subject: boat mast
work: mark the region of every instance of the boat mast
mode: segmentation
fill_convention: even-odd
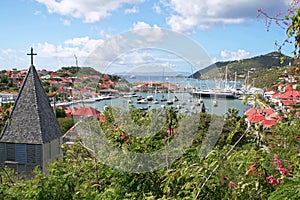
[[[234,89],[236,89],[237,83],[237,72],[235,72],[234,86]]]
[[[225,75],[225,87],[227,90],[228,86],[228,76],[227,78],[228,74],[228,67],[226,64]]]

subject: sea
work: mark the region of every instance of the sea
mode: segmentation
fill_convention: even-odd
[[[138,109],[148,110],[172,106],[178,109],[180,113],[184,113],[201,112],[204,104],[206,112],[210,114],[215,114],[219,116],[224,116],[230,108],[234,108],[238,110],[241,117],[245,111],[250,108],[248,105],[244,105],[241,100],[237,99],[232,99],[218,98],[216,105],[213,98],[202,98],[203,102],[199,104],[197,103],[199,99],[192,96],[189,92],[171,93],[162,93],[158,92],[154,93],[141,92],[136,95],[145,98],[151,94],[155,99],[159,100],[159,104],[154,104],[154,101],[150,101],[146,104],[137,104],[137,97],[130,98],[126,97],[121,97],[98,101],[92,102],[77,103],[77,105],[91,106],[102,112],[107,106],[111,106],[118,107],[122,109],[128,109],[132,106]],[[127,76],[129,77],[124,77],[127,81],[134,84],[136,82],[145,82],[158,81],[164,83],[172,83],[176,84],[181,88],[208,89],[216,87],[223,88],[221,87],[229,86],[233,87],[235,86],[239,87],[244,83],[238,82],[229,81],[199,80],[194,79],[190,78],[171,76],[173,77],[153,76],[141,76],[131,77]],[[177,97],[178,101],[173,103],[173,105],[169,105],[165,102],[160,102],[163,96],[168,99],[173,99]]]

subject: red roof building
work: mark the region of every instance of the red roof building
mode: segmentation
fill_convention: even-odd
[[[101,114],[101,112],[96,109],[92,107],[88,106],[89,107],[80,107],[75,110],[72,114],[72,116],[82,116],[95,117],[99,118]]]
[[[247,117],[246,120],[247,121],[249,126],[254,123],[260,123],[262,124],[264,128],[269,128],[274,125],[278,123],[282,118],[270,108],[260,109],[258,110],[254,108],[251,108],[245,112],[244,115]]]

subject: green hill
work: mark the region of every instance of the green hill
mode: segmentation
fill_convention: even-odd
[[[202,79],[206,79],[225,78],[226,66],[228,71],[227,74],[229,80],[233,80],[236,72],[238,80],[244,80],[248,73],[254,73],[273,68],[278,67],[289,65],[289,63],[293,62],[292,58],[284,55],[277,52],[272,52],[270,53],[250,58],[241,60],[230,61],[224,62],[218,62],[203,69],[195,73],[190,77]],[[283,63],[280,63],[281,57],[285,58]],[[217,73],[219,77],[215,77]]]

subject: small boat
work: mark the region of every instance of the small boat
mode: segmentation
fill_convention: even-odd
[[[215,98],[213,101],[213,106],[216,107],[218,106],[217,100]]]
[[[183,106],[179,104],[175,106],[177,107],[175,108],[179,109],[183,108]]]
[[[137,103],[138,104],[147,104],[148,102],[148,100],[146,99],[140,99],[142,100],[138,100]]]
[[[172,100],[168,100],[167,103],[168,105],[172,105],[174,102]]]
[[[160,101],[163,101],[161,102],[166,101],[168,100],[164,97],[164,96],[163,94],[162,97]]]
[[[139,101],[143,99],[143,97],[142,96],[138,96],[137,99],[137,101]]]
[[[140,107],[139,110],[148,110],[148,107],[144,106],[146,107]]]
[[[145,98],[149,101],[152,101],[154,99],[153,95],[150,95]]]
[[[200,106],[202,102],[198,100],[195,102],[195,106]]]
[[[159,104],[158,98],[157,100],[156,98],[153,102],[153,104]]]

